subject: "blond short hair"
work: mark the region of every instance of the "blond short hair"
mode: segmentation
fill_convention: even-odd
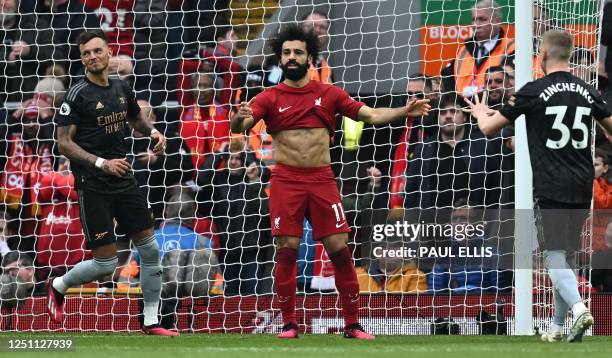
[[[560,61],[569,61],[572,55],[574,48],[573,42],[573,38],[571,34],[564,30],[548,30],[543,36],[541,45],[546,47],[548,53],[552,59]]]

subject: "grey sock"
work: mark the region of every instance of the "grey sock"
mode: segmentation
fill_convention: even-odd
[[[141,257],[140,268],[140,281],[143,294],[144,306],[144,324],[147,326],[158,323],[157,313],[160,297],[162,278],[162,269],[160,263],[160,257],[159,248],[154,236],[151,236],[135,243],[135,245]]]
[[[74,287],[86,283],[95,281],[113,273],[118,263],[118,259],[117,256],[106,258],[95,258],[91,260],[83,261],[77,264],[62,277],[64,284],[68,287]]]
[[[564,301],[557,289],[553,289],[554,311],[553,322],[558,325],[562,327],[564,325],[567,315],[569,308],[568,304]]]
[[[544,252],[545,264],[552,282],[553,288],[557,290],[563,301],[570,307],[576,303],[582,301],[578,288],[578,282],[575,273],[567,264],[566,252],[562,250],[548,250]]]

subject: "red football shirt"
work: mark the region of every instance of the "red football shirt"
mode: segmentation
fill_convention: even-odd
[[[273,133],[285,130],[304,128],[326,128],[333,132],[336,127],[336,114],[338,113],[356,120],[359,109],[365,104],[351,98],[345,91],[334,85],[321,83],[316,81],[310,81],[307,85],[301,88],[293,88],[282,83],[276,86],[268,88],[258,95],[252,103],[253,117],[256,121],[263,119],[266,124],[268,133]]]
[[[126,55],[132,57],[134,56],[134,43],[133,39],[134,35],[133,20],[133,8],[135,0],[81,0],[79,1],[91,9],[101,20],[101,29],[107,36],[109,40],[109,47],[111,48],[113,55]]]
[[[200,168],[207,154],[219,151],[222,144],[230,141],[230,122],[224,108],[220,104],[216,103],[205,107],[191,106],[183,113],[179,127],[180,134],[192,153],[192,158],[195,168]]]

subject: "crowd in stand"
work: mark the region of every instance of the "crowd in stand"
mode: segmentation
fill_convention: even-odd
[[[54,117],[67,87],[84,74],[74,39],[83,29],[100,28],[109,36],[114,57],[109,68],[112,75],[128,81],[134,89],[145,117],[169,139],[164,156],[152,153],[149,138],[132,131],[132,166],[157,222],[156,237],[163,252],[165,298],[214,294],[245,295],[272,292],[273,243],[268,213],[267,190],[274,165],[272,139],[262,120],[245,135],[231,137],[229,120],[237,105],[283,79],[275,58],[258,59],[245,68],[236,59],[237,34],[213,1],[199,1],[193,10],[189,2],[153,0],[106,1],[102,0],[2,0],[0,59],[0,101],[21,103],[15,111],[0,110],[0,250],[3,268],[2,283],[18,280],[28,283],[27,295],[51,275],[59,275],[91,254],[84,247],[77,198],[69,161],[58,155],[54,135]],[[333,142],[332,159],[349,221],[362,292],[496,292],[512,288],[512,271],[499,262],[511,259],[512,243],[503,240],[504,229],[497,209],[512,209],[514,200],[514,130],[510,128],[486,138],[465,111],[464,99],[487,91],[492,108],[509,102],[514,94],[514,42],[501,27],[501,8],[492,0],[480,0],[472,10],[474,35],[460,44],[455,58],[436,76],[411,73],[406,92],[397,105],[412,97],[429,97],[436,108],[427,118],[409,118],[393,125],[383,140],[371,136],[363,124],[343,117]],[[367,246],[359,234],[367,209],[389,209],[388,221],[404,219],[410,210],[435,209],[430,220],[456,223],[480,221],[487,222],[485,234],[466,246],[486,242],[496,247],[498,260],[462,262],[438,261],[426,267],[412,259],[370,259],[361,249]],[[319,244],[312,240],[310,223],[306,220],[298,270],[300,288],[305,291],[327,290],[334,269]],[[598,132],[594,208],[612,209],[612,185],[608,183],[611,139]],[[600,218],[593,235],[594,260],[609,263],[612,253],[612,228],[608,229],[610,219]],[[330,20],[324,11],[316,10],[301,19],[301,24],[318,35],[322,49],[328,49]],[[590,50],[577,47],[572,61],[576,75],[593,82],[595,58]],[[126,248],[122,261],[123,268],[112,278],[115,284],[133,285],[139,257]],[[333,83],[336,79],[323,50],[309,70],[311,80]],[[592,289],[612,293],[612,270],[594,270]],[[612,3],[608,2],[604,11],[602,44],[612,46]],[[545,7],[534,6],[536,36],[551,26]],[[599,76],[599,89],[611,98],[605,73],[612,73],[611,54]],[[178,42],[167,41],[173,22],[181,23],[187,29]],[[386,161],[374,163],[371,146],[388,149]],[[171,99],[179,102],[179,111],[160,106]],[[165,10],[185,10],[178,21]],[[476,207],[485,217],[469,214]],[[449,245],[457,245],[455,238],[446,236]],[[2,298],[16,294],[2,291]]]

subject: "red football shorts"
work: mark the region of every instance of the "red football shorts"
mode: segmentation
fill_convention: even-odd
[[[313,239],[318,240],[333,234],[351,232],[346,219],[335,177],[330,166],[326,166],[306,168],[296,167],[277,163],[273,170],[270,185],[270,196],[269,200],[272,235],[277,236],[281,235],[301,238],[303,233],[304,217],[308,219],[313,229]]]

